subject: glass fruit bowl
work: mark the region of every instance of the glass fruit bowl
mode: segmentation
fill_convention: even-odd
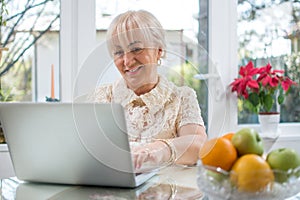
[[[198,162],[197,183],[199,188],[210,200],[221,199],[239,200],[243,199],[260,200],[282,200],[287,199],[296,195],[300,197],[300,167],[290,171],[286,172],[273,170],[274,177],[274,181],[272,181],[267,184],[261,189],[254,192],[250,192],[242,191],[234,184],[233,185],[231,177],[234,172],[228,172],[216,167],[204,165],[199,160]],[[250,184],[251,185],[255,185],[259,184],[259,178],[254,178]],[[290,199],[296,199],[295,197]],[[257,182],[254,181],[257,180]]]

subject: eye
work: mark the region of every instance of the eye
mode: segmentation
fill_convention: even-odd
[[[131,49],[130,52],[134,54],[138,54],[142,52],[144,49],[144,48],[139,47],[135,47]]]
[[[123,50],[120,50],[113,52],[113,56],[118,57],[120,57],[124,55],[124,51]]]

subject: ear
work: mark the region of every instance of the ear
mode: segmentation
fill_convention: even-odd
[[[158,60],[162,57],[163,53],[163,52],[162,48],[158,48],[157,59]]]

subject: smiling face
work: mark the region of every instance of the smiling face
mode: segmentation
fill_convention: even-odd
[[[137,95],[140,95],[148,92],[155,87],[158,81],[157,64],[162,56],[163,50],[166,46],[165,41],[165,33],[159,21],[150,13],[141,9],[140,11],[128,11],[117,16],[112,22],[107,31],[107,40],[108,48],[112,55],[115,64],[127,84],[128,88],[132,89]]]
[[[121,42],[114,47],[112,53],[114,62],[120,73],[126,82],[128,87],[134,91],[138,95],[143,94],[148,92],[155,87],[158,81],[157,66],[158,61],[161,56],[162,50],[158,48],[150,47],[144,42],[137,38],[138,39],[126,40],[127,41],[131,41],[127,43]]]

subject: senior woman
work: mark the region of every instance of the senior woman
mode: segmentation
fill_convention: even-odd
[[[92,97],[92,101],[96,102],[107,103],[112,102],[121,104],[124,108],[127,121],[128,134],[130,141],[141,145],[136,145],[132,146],[133,158],[135,168],[139,169],[145,162],[151,165],[162,166],[175,163],[187,165],[191,165],[195,164],[198,158],[198,153],[202,145],[207,138],[203,121],[197,99],[195,91],[188,87],[178,87],[164,77],[158,74],[157,69],[166,50],[165,33],[159,21],[150,13],[143,10],[137,11],[128,11],[117,16],[112,22],[107,31],[107,45],[116,66],[122,77],[121,79],[112,84],[102,85],[96,89]]]

